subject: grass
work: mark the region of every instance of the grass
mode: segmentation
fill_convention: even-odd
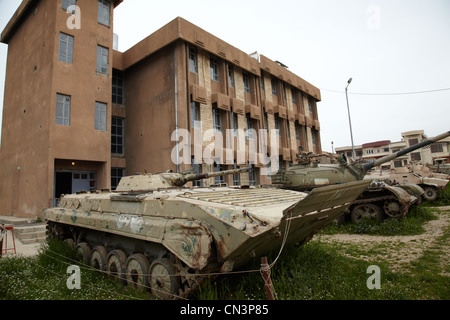
[[[424,232],[423,224],[428,221],[438,219],[433,213],[435,211],[433,208],[421,206],[414,206],[406,216],[401,219],[389,218],[380,223],[372,219],[363,220],[360,224],[355,224],[349,221],[339,225],[333,224],[330,225],[321,232],[325,234],[333,234],[342,233],[357,234],[380,235],[386,236],[401,235],[416,235]]]
[[[46,246],[42,248],[38,256],[34,257],[24,257],[16,256],[0,259],[0,299],[11,300],[118,300],[141,299],[149,299],[148,295],[123,286],[117,281],[107,278],[106,275],[99,273],[88,268],[83,268],[81,263],[77,261],[75,252],[64,243],[53,241]],[[68,290],[67,281],[72,273],[67,273],[67,270],[70,265],[78,265],[81,269],[80,277],[81,289]]]

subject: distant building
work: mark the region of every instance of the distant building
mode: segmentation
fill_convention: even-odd
[[[417,144],[428,138],[425,134],[423,130],[413,130],[415,131],[401,132],[402,140],[397,142],[392,142],[389,140],[385,140],[363,144],[359,146],[355,146],[355,151],[357,156],[357,160],[369,161],[377,159],[396,152],[400,150]],[[423,148],[417,150],[406,155],[397,158],[381,166],[385,169],[397,167],[402,167],[412,162],[427,165],[433,165],[436,159],[447,159],[450,164],[450,137],[449,137]],[[348,157],[352,156],[352,146],[334,148],[337,154],[344,154]]]

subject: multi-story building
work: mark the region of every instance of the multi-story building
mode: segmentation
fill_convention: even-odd
[[[419,143],[428,138],[425,134],[423,130],[414,130],[400,133],[402,137],[401,141],[393,142],[386,140],[368,143],[359,146],[355,146],[356,155],[358,160],[368,161],[377,159],[396,152]],[[427,165],[433,165],[436,159],[450,159],[450,139],[449,137],[420,149],[397,158],[381,166],[386,169],[397,167],[403,167],[412,162]],[[339,147],[335,149],[337,154],[345,154],[351,157],[352,153],[351,145],[346,147]]]
[[[194,183],[207,185],[225,183],[230,185],[271,183],[264,168],[270,166],[263,160],[277,155],[281,167],[294,162],[298,148],[317,153],[321,152],[317,102],[321,99],[319,90],[280,64],[262,55],[251,56],[181,18],[177,18],[125,52],[113,50],[113,9],[123,1],[93,0],[24,0],[2,33],[1,41],[8,44],[8,51],[0,163],[3,169],[0,173],[0,215],[35,216],[44,208],[52,205],[59,195],[83,190],[114,189],[122,175],[159,172],[167,170],[182,171],[189,169],[206,172],[252,165],[251,173],[215,178]],[[259,129],[278,129],[275,141],[269,139],[267,149],[259,145],[265,135]],[[211,144],[222,140],[211,149]]]

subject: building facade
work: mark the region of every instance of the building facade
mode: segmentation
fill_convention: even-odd
[[[45,208],[52,205],[61,194],[114,188],[122,176],[158,172],[168,170],[206,172],[252,166],[252,172],[233,176],[219,177],[193,183],[197,185],[227,184],[232,185],[270,183],[270,178],[264,169],[271,165],[264,160],[276,156],[280,166],[285,167],[295,161],[299,146],[307,151],[321,153],[320,132],[317,105],[321,98],[319,90],[280,64],[262,55],[251,56],[181,18],[177,18],[123,53],[113,49],[113,9],[123,1],[91,0],[24,0],[1,35],[1,41],[8,44],[8,50],[0,162],[3,169],[0,175],[0,215],[37,216]],[[277,129],[274,139],[267,138],[267,147],[259,143],[264,140],[264,129]],[[77,14],[83,18],[77,22]]]
[[[392,142],[389,140],[385,140],[368,143],[354,147],[357,156],[357,160],[370,161],[375,160],[419,143],[427,139],[428,139],[423,130],[414,130],[401,133],[402,139],[396,142]],[[387,169],[399,167],[403,167],[413,162],[418,164],[429,165],[434,165],[437,159],[446,159],[444,163],[450,163],[450,138],[448,137],[437,142],[392,160],[382,165],[382,169]],[[339,147],[335,149],[337,154],[344,154],[350,158],[352,154],[352,149],[350,145],[346,147]]]

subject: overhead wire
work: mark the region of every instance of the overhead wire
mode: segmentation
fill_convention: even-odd
[[[384,96],[405,95],[410,95],[417,94],[432,93],[436,92],[449,91],[450,89],[450,88],[443,88],[441,89],[427,90],[419,91],[403,92],[383,93],[374,93],[354,92],[350,92],[349,90],[348,94],[353,95],[375,96]],[[344,94],[345,92],[346,91],[342,91],[327,89],[323,89],[322,87],[321,91],[325,91]]]

